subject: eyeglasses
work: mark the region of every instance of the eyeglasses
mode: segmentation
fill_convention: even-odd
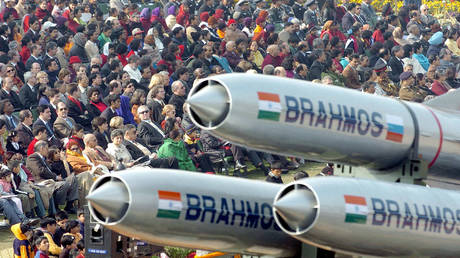
[[[12,69],[8,70],[6,70],[7,73],[14,72],[14,70]]]
[[[147,110],[143,111],[140,111],[139,114],[144,114],[150,112]]]
[[[66,108],[60,108],[59,110],[61,111],[65,110],[69,110]]]
[[[79,149],[79,147],[73,147],[69,149],[72,151],[78,151]]]

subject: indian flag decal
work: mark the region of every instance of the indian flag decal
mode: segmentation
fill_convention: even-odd
[[[179,219],[182,208],[181,194],[178,192],[162,191],[158,191],[158,211],[157,216],[158,218],[162,218]]]
[[[258,104],[259,110],[258,115],[258,119],[264,119],[268,120],[279,121],[279,120],[281,109],[280,99],[278,94],[269,93],[263,92],[257,92],[258,96]]]
[[[366,224],[367,219],[367,215],[369,211],[367,205],[366,200],[364,197],[348,195],[344,195],[345,203],[345,211],[346,213],[345,222],[349,223],[353,223]]]
[[[386,115],[386,120],[388,127],[387,131],[386,140],[388,140],[401,143],[403,139],[404,131],[404,127],[403,118],[402,118],[398,116],[390,115]]]

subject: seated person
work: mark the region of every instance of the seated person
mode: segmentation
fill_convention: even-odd
[[[37,216],[40,217],[45,217],[45,211],[38,187],[34,186],[33,182],[29,181],[27,176],[21,169],[21,162],[18,160],[10,159],[8,162],[8,167],[12,172],[12,177],[13,175],[12,182],[13,190],[19,197],[24,195],[31,199],[32,203],[30,204],[31,208],[29,214],[26,213],[25,215],[30,218],[34,217],[34,209]],[[23,208],[23,210],[27,211],[27,208]],[[26,203],[26,200],[24,200],[23,203]]]
[[[192,171],[196,171],[196,168],[191,158],[188,153],[184,143],[182,140],[182,136],[178,129],[174,129],[168,133],[168,137],[164,141],[163,145],[160,146],[157,153],[158,157],[162,158],[175,157],[178,161],[179,169]]]
[[[133,159],[142,161],[146,161],[150,160],[148,164],[152,167],[157,168],[172,168],[177,169],[178,165],[177,161],[174,157],[164,158],[158,158],[156,153],[150,151],[146,146],[142,144],[143,140],[137,138],[136,128],[133,124],[128,124],[124,126],[124,138],[123,143],[127,149],[130,153]]]
[[[110,142],[110,138],[108,130],[108,124],[105,118],[100,117],[96,117],[92,122],[93,132],[97,140],[97,145],[103,148],[104,149],[106,149],[109,142]]]
[[[34,148],[36,143],[41,140],[43,141],[47,141],[48,137],[47,132],[47,130],[45,126],[38,125],[33,128],[33,133],[34,137],[32,141],[30,143],[27,150],[27,156],[29,156],[34,153]]]
[[[168,104],[166,105],[165,105],[162,111],[162,115],[164,116],[164,120],[161,123],[162,130],[166,132],[164,133],[169,133],[165,131],[165,125],[166,121],[171,120],[177,122],[177,128],[180,128],[181,119],[180,117],[176,117],[176,109],[174,105]]]
[[[116,166],[116,162],[113,157],[109,154],[100,146],[98,146],[98,142],[96,136],[93,134],[86,134],[84,137],[85,148],[82,153],[94,166],[102,165],[106,167],[110,170],[111,170]]]
[[[88,193],[93,182],[93,175],[101,175],[102,173],[101,168],[94,169],[93,165],[82,153],[79,143],[71,139],[66,146],[66,153],[64,162],[68,161],[74,172],[75,172],[79,187],[79,198],[80,204],[86,204],[86,198],[85,198]]]
[[[16,205],[22,214],[23,213],[24,213],[23,205],[21,199],[13,195],[15,195],[11,186],[12,177],[11,172],[9,169],[5,168],[1,168],[0,171],[0,195],[3,196],[12,196],[8,198],[8,199],[12,200]],[[26,212],[30,212],[29,202],[27,200],[26,207],[27,208]]]
[[[7,139],[6,150],[6,151],[10,151],[15,153],[19,153],[22,155],[26,155],[26,151],[25,150],[19,143],[19,135],[17,131],[11,131],[10,134]]]
[[[78,199],[78,186],[77,181],[74,175],[68,177],[64,179],[60,176],[56,175],[51,169],[46,159],[49,151],[47,142],[43,141],[38,141],[34,148],[35,152],[29,156],[26,161],[26,167],[31,172],[34,177],[34,182],[46,191],[51,193],[51,195],[47,195],[48,198],[43,198],[44,203],[48,199],[54,196],[56,205],[62,204],[66,202],[65,210],[71,213],[77,213],[73,206],[74,201]]]
[[[185,146],[194,163],[197,163],[200,169],[204,172],[213,172],[214,174],[214,169],[211,161],[208,154],[202,152],[199,145],[198,129],[195,125],[191,125],[186,129],[186,133],[184,135],[184,140]]]
[[[122,164],[123,165],[118,167],[120,168],[116,168],[116,170],[121,169],[123,167],[127,168],[132,167],[135,163],[130,153],[122,142],[123,142],[123,130],[119,129],[116,129],[112,131],[111,136],[112,143],[109,143],[106,152],[113,156],[117,162]]]

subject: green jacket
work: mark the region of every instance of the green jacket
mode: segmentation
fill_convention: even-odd
[[[161,158],[175,157],[178,161],[179,169],[191,171],[196,171],[196,168],[191,158],[188,153],[184,143],[182,140],[177,142],[173,141],[173,140],[168,138],[164,140],[164,142],[159,149],[157,153],[158,157]]]

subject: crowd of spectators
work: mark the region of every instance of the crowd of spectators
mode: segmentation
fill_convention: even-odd
[[[406,0],[399,11],[389,4],[376,11],[371,0],[363,0],[361,4],[328,0],[240,0],[236,2],[228,0],[175,0],[144,3],[125,0],[110,0],[107,12],[102,11],[102,4],[94,0],[49,0],[40,2],[25,0],[3,0],[0,5],[0,156],[3,165],[0,171],[0,194],[15,196],[0,199],[0,207],[10,223],[17,225],[14,231],[19,240],[29,231],[29,219],[55,216],[64,212],[72,214],[86,202],[84,198],[95,177],[110,171],[141,165],[214,173],[215,152],[223,151],[234,158],[236,171],[245,168],[246,157],[268,176],[299,165],[300,160],[258,152],[230,144],[194,127],[184,107],[185,97],[197,80],[221,73],[258,73],[316,82],[404,100],[421,102],[459,87],[460,15],[455,13],[449,24],[441,24],[420,1]],[[45,232],[45,239],[36,236],[35,251],[47,240],[51,252],[51,244],[79,242],[55,238],[52,242]],[[42,221],[42,230],[54,236],[55,222],[46,219]],[[264,160],[277,165],[271,170],[264,166]]]

